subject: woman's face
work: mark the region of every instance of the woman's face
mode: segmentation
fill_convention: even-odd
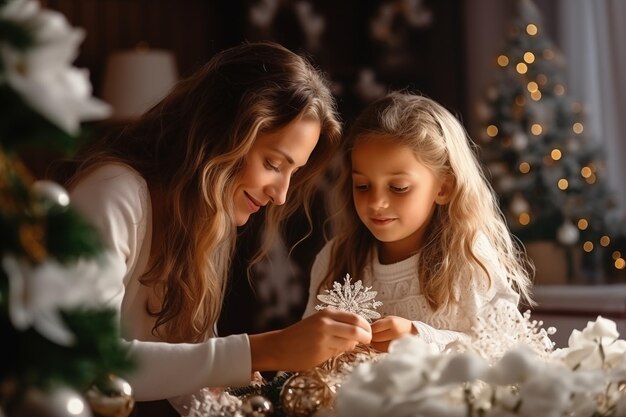
[[[249,216],[270,202],[277,205],[284,204],[291,177],[299,168],[305,165],[318,141],[321,128],[318,121],[300,119],[293,122],[279,130],[258,135],[250,151],[245,158],[243,168],[235,180],[234,195],[235,218],[237,226],[244,225],[248,220]]]

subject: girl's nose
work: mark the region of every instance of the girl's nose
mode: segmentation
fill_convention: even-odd
[[[374,210],[378,210],[382,208],[388,208],[388,200],[384,192],[376,190],[377,189],[372,188],[370,192],[369,201],[369,206]]]

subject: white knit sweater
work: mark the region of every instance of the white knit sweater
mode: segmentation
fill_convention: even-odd
[[[485,316],[494,310],[515,311],[510,320],[522,319],[517,308],[519,296],[510,285],[492,247],[483,234],[475,243],[474,249],[492,273],[492,281],[490,286],[483,270],[478,271],[473,277],[460,277],[454,291],[453,298],[458,301],[437,312],[432,310],[420,290],[417,269],[418,254],[394,264],[382,265],[375,254],[373,264],[366,268],[363,276],[356,276],[348,270],[354,281],[361,280],[363,284],[378,292],[376,299],[384,304],[377,310],[384,316],[393,315],[412,320],[420,336],[429,342],[435,343],[442,349],[451,342],[458,340],[469,341],[469,335],[476,324],[479,316]],[[312,268],[308,302],[304,315],[305,317],[315,312],[315,306],[322,303],[317,299],[317,291],[321,282],[328,270],[333,241],[329,241],[318,254]]]
[[[131,356],[138,362],[139,369],[128,377],[137,400],[152,400],[168,398],[181,414],[188,395],[195,393],[203,387],[236,386],[248,385],[251,377],[251,356],[248,335],[235,335],[221,338],[215,337],[203,343],[191,344],[173,344],[160,342],[151,332],[155,318],[146,313],[146,300],[159,303],[151,289],[138,282],[146,268],[151,246],[152,226],[152,214],[151,201],[146,182],[136,171],[125,165],[111,164],[97,169],[80,182],[71,193],[71,202],[100,232],[105,244],[109,249],[108,255],[117,273],[103,276],[97,286],[101,302],[119,311],[122,335],[129,343]]]

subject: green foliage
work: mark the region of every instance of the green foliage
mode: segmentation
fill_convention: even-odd
[[[0,107],[3,113],[0,119],[0,145],[7,152],[13,151],[17,152],[33,148],[39,148],[60,150],[68,153],[75,147],[75,138],[70,135],[52,123],[42,115],[36,112],[11,88],[6,84],[0,84]]]
[[[8,345],[8,357],[13,360],[3,362],[0,373],[0,380],[11,379],[17,381],[22,386],[34,386],[46,389],[56,385],[67,385],[83,390],[102,374],[112,372],[122,376],[128,374],[133,368],[125,347],[119,343],[119,332],[115,325],[116,319],[115,312],[108,310],[75,310],[64,314],[65,322],[76,337],[76,343],[71,346],[61,346],[48,340],[32,328],[21,332],[9,324],[7,314],[0,315],[0,332],[2,339],[12,341]],[[7,306],[0,302],[3,309]]]

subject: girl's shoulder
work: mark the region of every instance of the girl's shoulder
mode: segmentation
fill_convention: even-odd
[[[491,241],[483,231],[479,231],[477,235],[473,242],[472,247],[475,255],[485,260],[490,260],[497,257],[497,252]]]
[[[326,241],[326,242],[320,251],[317,253],[316,258],[323,259],[330,259],[334,247],[336,242],[336,238],[331,238],[330,240]]]

